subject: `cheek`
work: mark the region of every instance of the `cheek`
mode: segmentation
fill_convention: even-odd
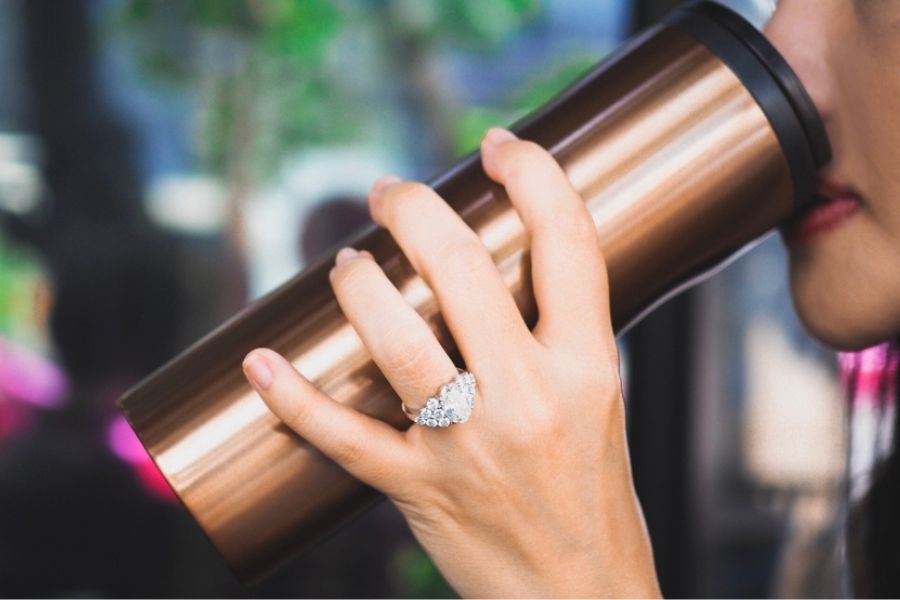
[[[850,100],[842,112],[844,119],[840,136],[842,168],[853,181],[854,185],[866,200],[869,207],[885,226],[895,229],[900,228],[900,85],[897,90],[892,90],[890,94],[876,88],[870,88],[867,93],[860,94],[857,101]],[[900,80],[900,72],[895,76]],[[866,88],[860,83],[860,89]]]
[[[848,178],[867,200],[871,209],[883,223],[900,229],[900,68],[900,29],[885,30],[861,25],[844,33],[845,37],[830,49],[828,60],[832,71],[836,129],[833,133],[836,163],[843,177]]]

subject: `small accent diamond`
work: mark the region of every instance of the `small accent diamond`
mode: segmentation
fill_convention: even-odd
[[[437,395],[427,399],[425,406],[421,408],[415,418],[415,422],[430,427],[447,427],[453,423],[462,423],[468,420],[472,413],[476,389],[474,376],[470,373],[460,370],[459,374],[452,380],[441,386]]]

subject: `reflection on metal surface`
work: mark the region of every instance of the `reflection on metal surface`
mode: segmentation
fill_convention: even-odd
[[[608,262],[614,323],[618,332],[662,296],[732,254],[788,216],[794,206],[791,173],[766,116],[736,76],[703,46],[677,30],[659,27],[634,42],[516,129],[521,137],[538,142],[556,155],[594,216]],[[173,487],[232,568],[243,578],[256,578],[298,550],[307,548],[382,497],[352,478],[272,417],[241,374],[241,358],[254,347],[268,346],[286,355],[298,370],[337,400],[403,429],[410,426],[396,398],[336,304],[327,277],[334,256],[328,257],[241,313],[130,392],[123,400],[125,414]],[[536,318],[529,276],[527,238],[502,189],[485,176],[475,155],[432,183],[483,239],[529,324]],[[458,358],[432,294],[383,230],[363,232],[355,247],[370,250],[405,297],[429,322],[443,344]]]

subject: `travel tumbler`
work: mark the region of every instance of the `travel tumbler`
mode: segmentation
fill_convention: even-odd
[[[608,265],[613,321],[618,333],[658,303],[777,226],[812,199],[817,170],[830,160],[830,149],[819,114],[793,71],[759,31],[727,8],[711,2],[690,2],[629,42],[540,109],[510,128],[521,138],[539,143],[557,158],[593,215]],[[233,570],[244,580],[257,579],[290,556],[311,546],[384,497],[355,479],[279,422],[246,381],[240,365],[247,351],[268,346],[285,355],[299,371],[334,399],[402,429],[413,425],[336,302],[327,277],[335,256],[331,253],[277,289],[252,304],[126,393],[120,402],[125,415],[169,483]],[[466,221],[486,245],[526,320],[533,325],[536,313],[529,273],[529,247],[523,227],[502,188],[487,178],[475,153],[429,183]],[[370,251],[409,303],[421,313],[452,357],[459,359],[433,295],[385,231],[371,227],[354,238],[352,246]]]

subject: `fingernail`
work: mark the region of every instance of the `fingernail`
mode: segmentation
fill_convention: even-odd
[[[485,135],[484,142],[489,146],[495,146],[500,144],[518,139],[513,133],[506,129],[495,127],[489,129]]]
[[[344,247],[337,253],[335,261],[337,265],[342,264],[347,261],[358,256],[359,252],[353,248],[349,247]]]
[[[390,185],[401,182],[402,180],[401,178],[395,175],[385,175],[376,180],[372,186],[371,191],[372,194],[377,194]]]
[[[265,359],[259,353],[251,352],[245,359],[243,363],[243,369],[249,380],[257,389],[264,390],[268,389],[272,384],[274,376]]]

